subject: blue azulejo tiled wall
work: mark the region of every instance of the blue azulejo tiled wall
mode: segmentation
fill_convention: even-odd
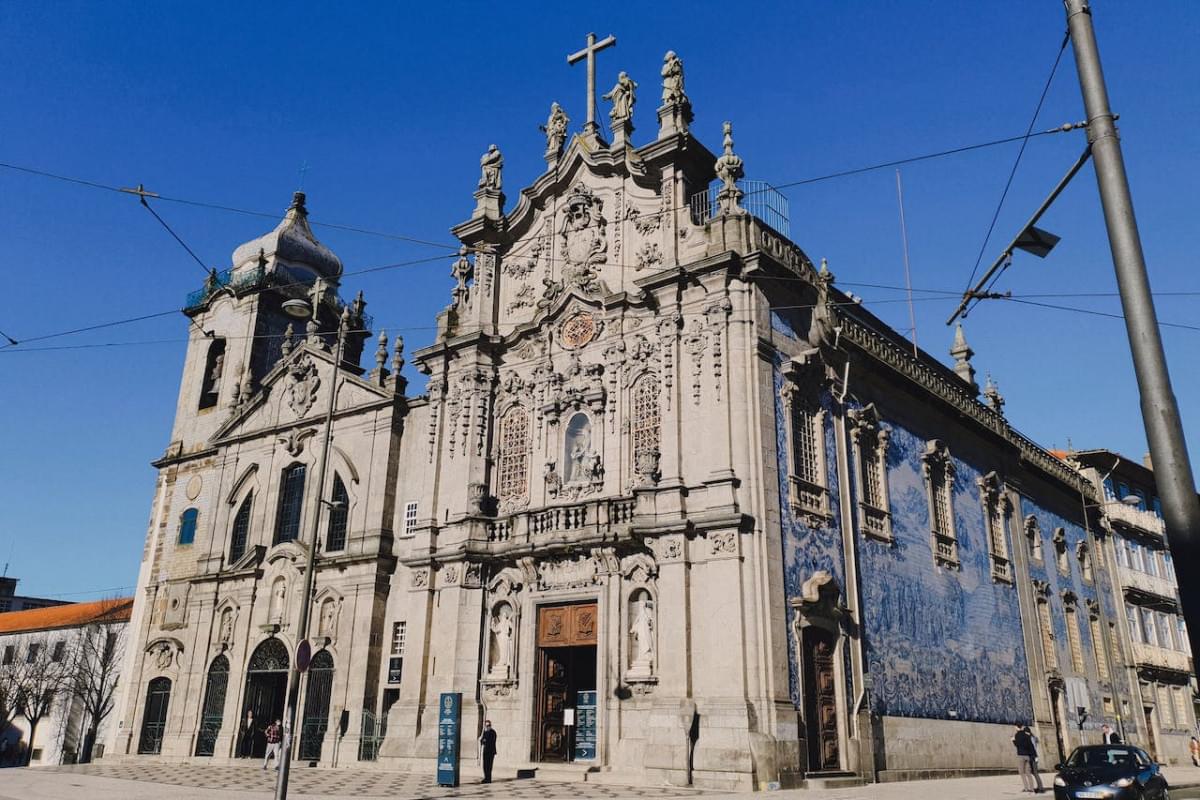
[[[1028,496],[1022,495],[1019,502],[1021,529],[1026,532],[1025,521],[1031,516],[1037,520],[1037,534],[1041,536],[1040,559],[1035,558],[1027,536],[1023,532],[1019,546],[1027,548],[1030,579],[1047,582],[1057,664],[1065,677],[1085,680],[1090,700],[1086,728],[1098,727],[1103,721],[1116,722],[1103,717],[1103,698],[1105,691],[1098,683],[1096,659],[1104,655],[1103,642],[1096,648],[1088,622],[1087,600],[1099,600],[1108,621],[1115,620],[1116,607],[1113,593],[1106,579],[1108,572],[1097,565],[1092,554],[1092,580],[1085,581],[1077,554],[1079,543],[1087,540],[1087,532],[1079,525],[1044,507]],[[1066,590],[1077,596],[1076,617],[1085,671],[1081,674],[1073,670],[1062,594]],[[1055,530],[1063,528],[1066,546],[1065,571],[1060,569],[1054,539]],[[1074,704],[1068,704],[1067,718],[1078,725],[1078,715]],[[1126,681],[1118,669],[1115,678],[1121,688]],[[1122,688],[1122,696],[1128,688]]]
[[[884,421],[892,432],[886,457],[894,542],[889,543],[858,536],[863,603],[863,620],[869,672],[873,676],[875,709],[879,714],[998,723],[1028,722],[1033,714],[1017,590],[1012,584],[993,582],[983,514],[977,482],[982,472],[957,457],[952,500],[961,569],[948,569],[934,565],[928,504],[921,459],[927,439],[899,425]]]
[[[779,359],[773,371],[774,396],[784,574],[785,597],[790,598],[799,596],[804,582],[816,572],[824,570],[833,575],[839,587],[844,587],[844,561],[841,534],[836,522],[840,518],[839,485],[836,467],[836,451],[830,413],[824,415],[824,445],[830,517],[834,521],[823,527],[814,527],[793,515],[788,502],[788,441],[786,414],[781,396],[784,380]],[[792,634],[795,613],[789,603],[787,607],[789,683],[790,696],[794,704],[801,708],[797,664],[796,643]],[[829,412],[832,400],[825,391],[820,396],[821,406]]]

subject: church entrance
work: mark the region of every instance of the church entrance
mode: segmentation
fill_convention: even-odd
[[[244,708],[242,719],[253,718],[249,755],[258,758],[264,756],[266,751],[265,729],[274,721],[283,719],[290,658],[284,645],[277,639],[271,637],[257,647],[251,657],[248,668]]]
[[[572,604],[539,608],[537,631],[537,684],[535,718],[535,758],[539,761],[565,762],[571,760],[574,742],[570,739],[574,728],[566,725],[567,711],[573,716],[579,691],[595,691],[597,671],[597,607],[595,603]]]
[[[809,772],[840,770],[840,751],[836,691],[836,676],[834,656],[836,641],[832,632],[810,625],[803,629],[804,693]]]

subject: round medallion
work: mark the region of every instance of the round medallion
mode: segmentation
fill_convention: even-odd
[[[595,337],[596,331],[596,321],[589,312],[580,312],[565,321],[561,328],[561,341],[565,347],[572,349],[585,345]]]
[[[188,500],[195,500],[199,495],[202,489],[203,483],[202,478],[198,475],[194,475],[188,482],[185,489]]]

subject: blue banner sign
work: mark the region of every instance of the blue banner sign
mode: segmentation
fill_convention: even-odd
[[[576,727],[574,759],[578,761],[596,760],[597,729],[597,694],[595,690],[577,692],[576,709]]]
[[[439,699],[437,781],[439,786],[458,787],[460,780],[460,741],[461,693],[442,693]]]

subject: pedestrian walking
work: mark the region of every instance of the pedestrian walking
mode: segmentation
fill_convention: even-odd
[[[1039,783],[1034,781],[1033,763],[1036,753],[1031,735],[1025,726],[1017,724],[1011,741],[1015,747],[1018,765],[1018,771],[1021,777],[1023,785],[1023,791],[1033,793],[1040,791],[1038,787]]]
[[[266,745],[266,751],[262,768],[264,771],[273,755],[275,758],[275,764],[274,768],[277,772],[279,768],[280,750],[280,744],[282,737],[282,732],[280,720],[276,719],[265,731]]]
[[[1200,767],[1200,741],[1194,736],[1192,736],[1189,743],[1189,749],[1193,765]]]
[[[1032,773],[1036,783],[1036,793],[1041,793],[1045,791],[1040,775],[1040,743],[1038,738],[1028,725],[1023,728],[1025,733],[1029,734],[1033,749],[1031,764]]]
[[[1121,738],[1108,724],[1104,724],[1101,729],[1102,731],[1102,744],[1121,744],[1122,742]]]
[[[483,778],[482,783],[491,783],[493,763],[497,752],[497,733],[492,727],[490,720],[484,720],[484,729],[480,738],[480,745],[483,767]]]

